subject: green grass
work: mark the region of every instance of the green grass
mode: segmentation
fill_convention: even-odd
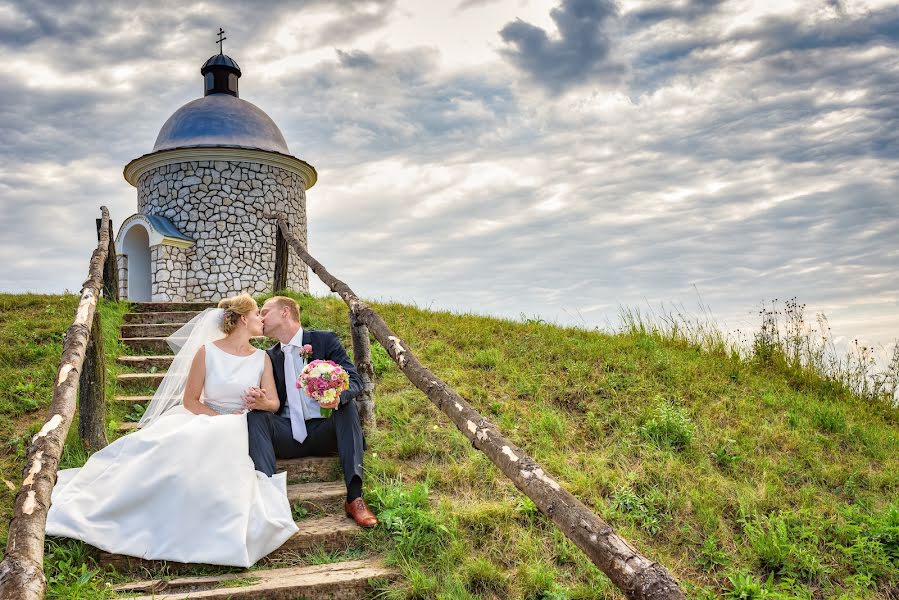
[[[648,556],[671,569],[692,598],[891,598],[899,583],[899,410],[871,395],[853,393],[844,381],[814,375],[807,363],[779,357],[769,345],[759,354],[737,352],[707,327],[703,339],[637,322],[616,334],[562,328],[533,319],[519,322],[425,310],[398,304],[373,305],[427,366],[451,385],[560,482]],[[369,439],[365,496],[383,523],[364,537],[365,552],[384,553],[405,575],[399,583],[378,585],[384,598],[621,598],[609,581],[407,380],[375,342],[377,430]],[[0,410],[10,436],[20,436],[4,453],[4,477],[18,485],[23,443],[43,419],[60,347],[58,339],[70,322],[75,303],[73,297],[2,296],[3,404]],[[301,297],[304,327],[332,329],[350,346],[346,305],[335,299]],[[72,589],[93,570],[81,571],[76,559],[48,554],[48,569],[66,573],[60,590]],[[71,435],[63,463],[74,467],[87,457]],[[110,576],[99,573],[82,585],[100,595]],[[104,322],[115,328],[124,308],[103,306]],[[2,508],[8,517],[13,495],[0,485]],[[123,420],[132,407],[110,408],[110,419]],[[106,331],[107,352],[114,352],[115,331]],[[325,563],[339,557],[313,557]]]

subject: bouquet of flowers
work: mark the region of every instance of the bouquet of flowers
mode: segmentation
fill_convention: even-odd
[[[349,375],[341,366],[331,360],[314,360],[305,366],[296,383],[297,388],[302,390],[319,403],[330,403],[339,398],[339,395],[349,387]],[[331,414],[331,409],[322,409],[322,415],[326,417]]]

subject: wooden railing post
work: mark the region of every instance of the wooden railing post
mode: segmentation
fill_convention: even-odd
[[[110,245],[109,241],[110,231],[108,209],[101,206],[102,218],[100,240],[91,257],[88,278],[84,283],[73,323],[67,330],[54,386],[48,418],[39,432],[35,435],[26,451],[25,477],[16,495],[14,510],[9,526],[6,552],[0,566],[0,600],[42,600],[46,592],[46,578],[43,572],[45,526],[53,487],[56,481],[60,457],[75,412],[77,386],[91,335],[91,330],[103,282],[103,271]]]
[[[356,398],[357,406],[363,428],[367,433],[373,431],[376,427],[374,395],[374,370],[371,358],[371,351],[368,327],[350,310],[349,317],[353,348],[354,363],[362,383],[362,391]]]
[[[79,419],[79,434],[86,449],[90,452],[95,452],[109,444],[106,435],[106,403],[105,399],[106,379],[105,357],[101,325],[100,310],[95,310],[94,316],[84,362],[79,379],[79,403],[78,407]]]
[[[346,303],[354,317],[366,325],[408,379],[432,401],[476,448],[484,453],[559,529],[564,535],[578,546],[589,558],[630,600],[684,600],[685,596],[678,583],[665,567],[645,557],[610,526],[558,483],[531,457],[502,435],[497,426],[481,415],[460,395],[434,373],[422,365],[406,343],[393,332],[376,311],[362,301],[348,285],[331,274],[313,257],[290,231],[286,220],[282,214],[267,217],[276,219],[285,238],[296,253],[326,285]]]
[[[276,244],[275,259],[274,274],[272,290],[275,292],[286,289],[287,285],[288,263],[288,247],[281,231],[276,224],[275,228],[276,236]]]
[[[103,296],[110,300],[119,301],[119,292],[118,269],[117,259],[115,247],[115,242],[112,234],[113,224],[110,219],[108,223],[109,237],[109,241],[106,259],[103,266]],[[96,223],[98,236],[98,241],[100,240],[102,219],[96,219]]]

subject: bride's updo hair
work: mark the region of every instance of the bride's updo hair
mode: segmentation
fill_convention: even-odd
[[[243,293],[236,296],[222,299],[217,306],[224,310],[224,314],[222,328],[225,334],[229,334],[236,328],[241,316],[249,313],[258,308],[256,301],[248,293]]]

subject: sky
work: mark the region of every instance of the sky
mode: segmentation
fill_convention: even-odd
[[[838,344],[854,338],[889,349],[899,330],[899,3],[878,1],[602,0],[305,1],[184,3],[171,0],[121,3],[0,1],[0,292],[78,290],[85,278],[100,204],[108,205],[116,225],[136,211],[136,191],[121,176],[125,163],[150,151],[161,125],[180,106],[202,95],[201,64],[217,51],[216,31],[226,29],[225,52],[242,66],[241,97],[264,109],[280,127],[293,154],[317,167],[318,183],[307,192],[310,252],[364,298],[587,327],[614,328],[622,307],[658,312],[679,305],[697,315],[700,300],[725,330],[756,328],[762,302],[797,297],[809,314],[826,313]],[[312,275],[314,293],[327,291]]]

